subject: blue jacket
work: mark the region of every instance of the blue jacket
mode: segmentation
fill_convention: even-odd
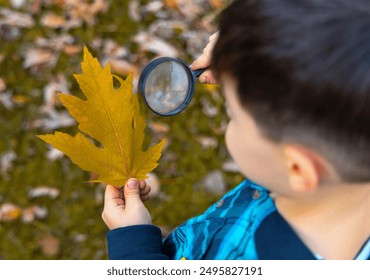
[[[277,211],[274,203],[267,190],[246,179],[238,186],[213,205],[203,214],[189,220],[180,226],[166,238],[162,241],[160,229],[152,225],[141,225],[118,228],[107,233],[109,259],[115,259],[198,259],[277,259],[284,260],[291,259],[308,260],[317,259],[303,243],[288,224]],[[370,242],[367,242],[365,259],[370,257],[368,251]]]

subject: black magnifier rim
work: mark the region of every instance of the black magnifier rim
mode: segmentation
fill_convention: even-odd
[[[162,116],[172,116],[177,114],[183,111],[188,105],[192,99],[194,94],[194,90],[196,78],[194,74],[189,67],[185,62],[179,59],[171,57],[161,57],[151,61],[143,70],[140,76],[138,86],[139,91],[143,98],[147,106],[155,113]],[[165,62],[174,62],[182,66],[187,75],[189,82],[189,84],[186,97],[183,103],[179,107],[172,111],[166,113],[160,112],[155,111],[149,104],[146,99],[145,94],[145,87],[146,81],[152,71],[160,64]]]

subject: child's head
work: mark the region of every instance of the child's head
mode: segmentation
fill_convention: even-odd
[[[221,14],[219,38],[214,49],[211,64],[214,71],[224,85],[226,98],[231,104],[230,98],[235,100],[245,113],[242,126],[235,113],[231,111],[231,122],[227,137],[228,146],[233,156],[248,176],[267,186],[274,183],[274,176],[281,176],[284,166],[276,163],[285,161],[288,165],[292,176],[286,180],[304,180],[311,176],[313,181],[328,179],[349,182],[370,182],[370,0],[236,0]],[[252,133],[254,122],[257,124],[254,137]],[[241,147],[233,153],[232,149],[238,145]],[[248,153],[239,152],[243,149],[248,149]],[[250,116],[250,126],[245,126]]]

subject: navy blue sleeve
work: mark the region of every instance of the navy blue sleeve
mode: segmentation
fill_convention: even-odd
[[[136,226],[131,226],[119,228],[109,231],[107,235],[108,254],[110,260],[159,260],[170,259],[167,255],[163,253],[162,244],[162,237],[160,229],[158,227],[151,225],[134,225]]]

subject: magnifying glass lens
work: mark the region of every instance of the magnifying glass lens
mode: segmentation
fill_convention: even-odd
[[[175,61],[164,61],[151,70],[146,79],[144,90],[144,97],[149,107],[154,111],[161,114],[169,114],[175,111],[183,105],[188,96],[189,86],[190,83],[188,74],[183,65],[180,64]]]
[[[196,78],[207,69],[205,68],[192,71],[186,63],[179,59],[168,57],[161,57],[150,62],[143,70],[139,79],[139,91],[146,103],[153,112],[163,116],[171,116],[179,113],[185,109],[193,97]]]

